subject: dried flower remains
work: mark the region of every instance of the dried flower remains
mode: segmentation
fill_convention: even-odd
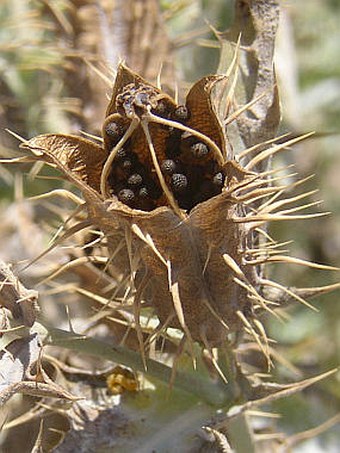
[[[160,322],[158,335],[170,327],[181,329],[185,340],[200,342],[207,349],[222,345],[232,332],[246,331],[269,358],[267,338],[259,316],[264,312],[275,314],[281,298],[292,299],[305,303],[303,290],[294,291],[264,277],[263,264],[273,262],[285,262],[321,268],[328,267],[286,256],[280,252],[280,245],[271,239],[263,226],[269,221],[314,217],[322,214],[294,214],[308,206],[288,207],[310,194],[284,198],[284,194],[292,188],[300,185],[301,181],[286,185],[277,170],[256,171],[259,165],[281,150],[305,137],[296,138],[276,145],[274,138],[261,145],[261,151],[250,158],[256,148],[245,150],[236,161],[226,133],[227,118],[220,111],[220,95],[229,87],[227,99],[232,97],[234,86],[225,75],[207,76],[195,83],[189,92],[183,106],[122,64],[119,68],[102,130],[103,147],[87,139],[69,135],[53,134],[38,136],[22,144],[23,148],[28,149],[39,159],[55,166],[80,189],[84,197],[88,220],[102,232],[107,240],[109,257],[120,280],[126,283],[128,295],[123,301],[133,306],[136,327],[142,350],[145,346],[140,319],[143,308],[153,307]],[[308,291],[309,296],[333,288],[326,287]]]

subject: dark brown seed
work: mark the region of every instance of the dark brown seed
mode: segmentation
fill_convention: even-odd
[[[167,175],[171,175],[175,172],[176,168],[176,164],[174,160],[169,159],[165,159],[161,164],[161,169],[163,173]]]
[[[105,131],[106,133],[114,143],[118,143],[119,140],[122,134],[122,128],[115,122],[109,122],[105,127]]]
[[[130,189],[123,189],[119,191],[118,195],[118,199],[122,202],[130,206],[133,203],[135,196],[134,192]]]
[[[125,171],[129,172],[131,169],[133,164],[132,163],[131,159],[124,159],[121,165],[124,170]]]
[[[177,107],[173,114],[175,120],[179,121],[180,122],[185,122],[189,117],[189,113],[187,107],[183,105],[181,105]]]
[[[142,184],[143,180],[142,176],[141,175],[137,173],[133,173],[128,179],[128,184],[131,186],[136,187]]]
[[[188,185],[188,181],[186,176],[184,174],[176,173],[172,175],[171,179],[171,183],[172,187],[175,192],[182,192],[186,189]]]
[[[192,145],[191,144],[190,150],[192,154],[195,158],[201,158],[205,157],[209,152],[209,149],[207,145],[201,142],[199,142]]]
[[[128,156],[128,152],[125,148],[121,148],[117,151],[116,158],[118,159],[122,159],[127,157]]]
[[[159,101],[157,105],[153,111],[156,115],[163,117],[167,117],[167,110],[166,105],[163,101]]]
[[[138,194],[141,198],[145,198],[149,197],[149,192],[147,188],[148,187],[143,187],[141,188],[140,189]]]
[[[224,176],[222,172],[219,172],[215,174],[213,178],[213,183],[215,187],[219,188],[223,186],[224,180]]]

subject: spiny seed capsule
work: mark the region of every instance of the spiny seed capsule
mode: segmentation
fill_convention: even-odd
[[[135,196],[134,192],[130,189],[123,189],[119,191],[118,195],[118,199],[122,202],[128,205],[130,205],[133,203]]]
[[[175,172],[176,168],[176,164],[174,160],[169,159],[165,159],[161,164],[161,169],[163,173],[167,175],[171,175]]]
[[[223,186],[224,180],[224,176],[222,172],[219,172],[215,174],[213,178],[213,184],[216,185],[214,186],[219,188]]]
[[[177,107],[173,114],[175,120],[179,121],[180,122],[185,122],[189,117],[189,113],[187,107],[183,105],[181,105]]]
[[[204,157],[209,153],[209,149],[207,145],[201,142],[199,142],[192,145],[191,144],[190,150],[192,154],[195,158],[200,158]]]
[[[128,179],[128,184],[131,186],[136,187],[142,184],[143,180],[142,176],[141,175],[137,173],[133,173]]]
[[[172,175],[171,179],[171,183],[172,189],[176,192],[182,192],[186,189],[188,185],[188,181],[186,176],[184,174],[176,173]]]
[[[119,140],[122,133],[122,130],[120,126],[115,122],[109,122],[105,127],[105,131],[106,133],[111,139],[112,140],[117,143]]]

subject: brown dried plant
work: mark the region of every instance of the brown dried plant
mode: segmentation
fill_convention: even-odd
[[[198,341],[219,376],[226,382],[231,378],[222,369],[218,354],[236,347],[235,339],[246,335],[265,355],[269,370],[272,363],[271,349],[262,320],[265,313],[281,318],[280,304],[295,300],[312,308],[304,297],[334,290],[338,285],[305,289],[290,289],[266,277],[264,265],[275,262],[301,265],[321,269],[336,270],[331,267],[288,256],[264,229],[268,222],[314,218],[325,213],[302,214],[298,212],[315,204],[293,205],[309,196],[310,192],[292,196],[284,195],[305,181],[286,184],[280,170],[255,171],[277,153],[310,135],[277,143],[275,138],[246,149],[236,157],[233,153],[225,123],[231,123],[230,115],[222,116],[218,95],[223,91],[227,105],[233,101],[235,57],[228,75],[208,76],[195,83],[187,95],[185,105],[180,105],[160,89],[150,84],[123,64],[119,66],[111,98],[103,125],[101,144],[76,136],[60,134],[41,135],[22,143],[20,148],[30,151],[35,158],[55,167],[80,190],[84,199],[78,207],[87,214],[64,235],[68,236],[91,225],[102,234],[107,246],[106,271],[120,281],[120,296],[108,298],[106,308],[113,307],[127,320],[127,313],[133,312],[132,328],[136,330],[142,360],[147,371],[149,353],[156,348],[158,338],[166,338],[168,328],[176,328],[181,332],[177,355],[187,349],[196,363],[194,343]],[[150,307],[160,322],[156,330],[146,329],[144,319],[150,315]],[[246,107],[232,113],[233,122],[238,120]],[[177,380],[174,372],[171,380]]]
[[[23,143],[21,147],[30,151],[40,160],[56,167],[82,191],[88,221],[103,233],[107,241],[109,257],[122,281],[130,280],[129,285],[137,329],[140,325],[140,312],[147,307],[153,307],[161,323],[159,333],[167,327],[180,328],[184,334],[183,341],[197,341],[210,350],[227,342],[229,334],[245,329],[269,359],[268,341],[260,319],[264,311],[278,317],[276,310],[280,300],[266,298],[264,288],[277,288],[280,293],[307,305],[299,290],[294,291],[263,277],[262,266],[267,263],[283,262],[325,269],[333,268],[283,255],[274,241],[269,238],[259,247],[258,235],[267,235],[261,228],[270,221],[306,219],[324,214],[295,214],[311,205],[288,206],[310,195],[305,193],[292,197],[281,197],[302,181],[287,185],[282,182],[277,170],[270,170],[260,173],[254,171],[255,167],[285,148],[305,138],[301,136],[277,145],[271,139],[263,151],[244,163],[244,159],[236,160],[228,146],[224,125],[227,118],[220,116],[212,93],[229,82],[228,76],[208,76],[198,81],[188,93],[185,105],[179,105],[169,96],[121,64],[119,68],[103,127],[103,146],[76,136],[57,134],[42,135]],[[240,156],[248,156],[253,149],[247,149]],[[309,290],[315,294],[323,290],[317,288]],[[89,225],[81,223],[78,229]]]

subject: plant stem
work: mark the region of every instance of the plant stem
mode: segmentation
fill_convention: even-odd
[[[171,378],[172,369],[161,363],[151,359],[147,359],[147,370],[145,370],[141,356],[138,352],[132,351],[121,346],[111,345],[102,341],[85,336],[55,328],[43,324],[43,327],[49,331],[44,343],[55,346],[59,346],[79,352],[91,355],[98,357],[133,368],[161,381],[165,384],[169,385]],[[202,401],[212,406],[225,407],[229,407],[233,402],[233,396],[229,387],[225,384],[221,382],[214,382],[208,378],[196,374],[177,371],[174,386],[177,390],[181,390],[194,395],[198,401]]]

